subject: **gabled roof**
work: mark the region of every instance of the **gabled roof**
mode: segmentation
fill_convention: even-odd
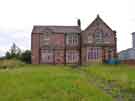
[[[45,33],[47,31],[57,33],[80,33],[81,31],[80,27],[78,26],[39,26],[37,25],[33,27],[32,33]]]
[[[84,31],[88,29],[94,25],[92,24],[98,23],[102,23],[109,29],[114,32],[105,22],[101,19],[99,15],[97,15],[97,17],[95,19]],[[116,33],[116,32],[115,31],[115,33]]]

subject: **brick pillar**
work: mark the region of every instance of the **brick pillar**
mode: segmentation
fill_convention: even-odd
[[[67,38],[67,34],[65,32],[64,37],[64,46],[65,44],[64,49],[64,64],[68,64],[66,62],[66,52],[67,48],[66,50],[67,46],[66,40]]]
[[[31,61],[32,59],[32,64],[39,64],[39,60],[40,52],[39,54],[40,43],[39,45],[40,41],[40,35],[38,34],[32,33],[31,40],[31,47],[32,51],[32,55],[31,59],[32,57]]]
[[[114,53],[114,58],[117,58],[117,40],[116,31],[114,31],[115,35],[114,39],[115,37],[115,45],[114,48],[115,46]]]
[[[102,62],[103,64],[106,58],[105,56],[106,54],[105,49],[106,48],[102,47]]]

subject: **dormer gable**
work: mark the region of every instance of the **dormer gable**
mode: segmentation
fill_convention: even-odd
[[[97,26],[99,29],[102,24],[102,28],[104,26],[106,28],[110,31],[115,32],[103,21],[99,15],[100,14],[98,14],[94,21],[89,25],[88,26],[84,31],[86,31],[90,29],[95,26]]]
[[[111,29],[100,17],[98,14],[97,16],[93,22],[82,32],[83,43],[91,43],[91,44],[96,43],[105,44],[103,43],[114,44],[115,42],[116,32]],[[99,39],[101,40],[98,40]]]

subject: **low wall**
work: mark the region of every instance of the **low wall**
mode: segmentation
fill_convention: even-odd
[[[121,63],[124,64],[128,64],[135,65],[135,60],[121,60]]]

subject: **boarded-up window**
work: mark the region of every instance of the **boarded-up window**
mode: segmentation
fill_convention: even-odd
[[[53,63],[53,50],[41,50],[41,63]]]
[[[50,41],[50,33],[47,32],[41,35],[40,36],[40,40],[41,46],[44,46],[49,45]]]
[[[66,54],[66,62],[69,63],[77,63],[79,60],[79,52],[75,50],[69,50],[71,51],[67,51]]]

